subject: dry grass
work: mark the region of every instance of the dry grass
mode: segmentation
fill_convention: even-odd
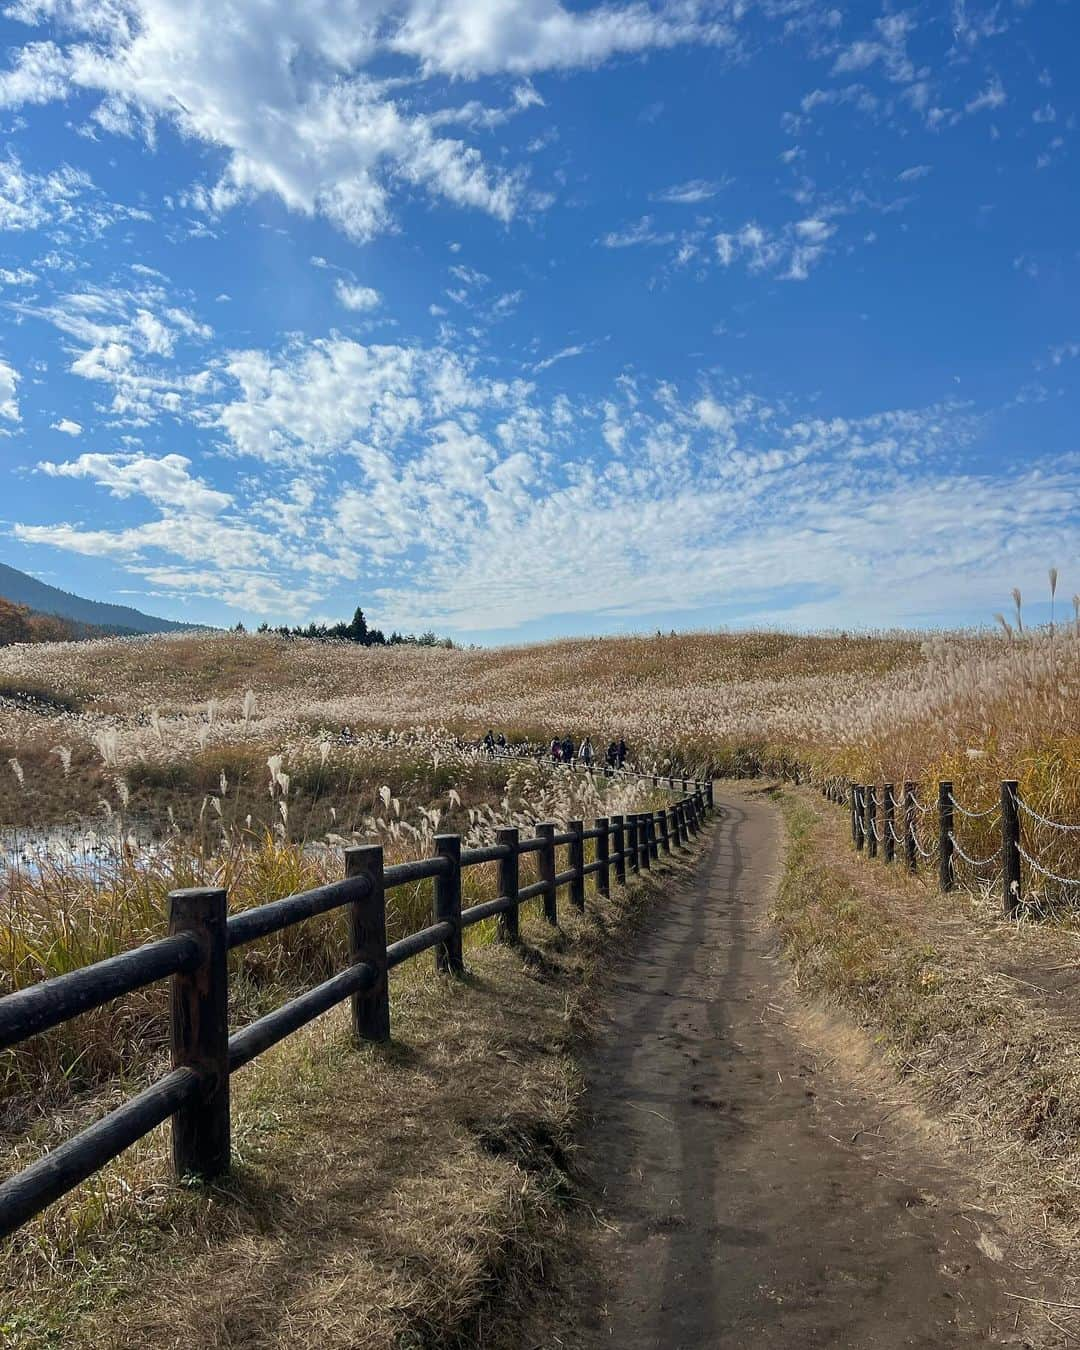
[[[783,772],[796,764],[869,781],[914,779],[930,801],[937,777],[952,778],[959,799],[978,808],[994,800],[1001,777],[1017,776],[1026,799],[1055,817],[1080,821],[1080,637],[1063,629],[1019,638],[982,635],[791,636],[775,633],[583,640],[493,651],[369,649],[227,633],[0,650],[0,683],[35,688],[38,702],[5,714],[0,735],[0,820],[40,825],[63,815],[91,815],[105,841],[105,866],[84,870],[47,863],[5,877],[6,922],[0,922],[0,987],[15,988],[160,933],[164,896],[170,885],[227,881],[240,908],[336,872],[344,843],[379,840],[391,859],[426,853],[439,828],[487,843],[496,823],[592,815],[635,806],[572,794],[564,781],[518,763],[478,757],[465,743],[492,726],[541,741],[554,729],[591,734],[597,746],[623,733],[640,761],[734,773]],[[337,930],[325,923],[285,950],[280,943],[248,958],[240,1006],[257,1010],[268,984],[311,981],[337,960]],[[124,1049],[153,1021],[136,1002],[122,1026],[109,1013],[88,1022],[96,1048],[54,1036],[46,1102],[72,1072],[96,1078],[117,1068]],[[1062,835],[1027,823],[1025,846],[1055,871],[1080,876],[1080,835]],[[963,821],[957,831],[974,857],[994,852],[991,823]],[[426,892],[404,897],[394,923],[404,932],[426,911]],[[1027,876],[1026,892],[1039,906],[1060,898]]]
[[[844,814],[805,791],[784,794],[791,844],[774,916],[800,988],[843,1007],[875,1036],[895,1070],[910,1083],[945,1128],[952,1143],[970,1155],[973,1174],[980,1178],[988,1205],[1003,1213],[1028,1247],[1049,1245],[1060,1259],[1071,1256],[1080,1232],[1080,926],[1073,915],[1051,924],[1003,924],[996,897],[958,892],[944,897],[929,885],[851,853]]]
[[[425,961],[395,972],[392,994],[394,1041],[389,1047],[353,1048],[346,1035],[344,1015],[334,1012],[275,1049],[235,1079],[234,1125],[239,1164],[234,1178],[213,1192],[176,1190],[167,1177],[162,1137],[149,1138],[25,1229],[8,1246],[0,1272],[0,1335],[13,1350],[78,1347],[284,1346],[369,1347],[512,1345],[515,1312],[562,1232],[580,1082],[573,1055],[606,964],[675,865],[604,901],[590,893],[586,917],[564,912],[559,931],[533,916],[522,923],[528,957],[489,942],[469,949],[466,980],[436,978]]]

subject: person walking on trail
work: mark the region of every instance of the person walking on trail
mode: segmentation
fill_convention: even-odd
[[[496,747],[499,754],[504,756],[507,752],[508,747],[506,737],[504,733],[500,732],[496,738]]]
[[[587,735],[579,747],[579,757],[587,769],[591,768],[594,758],[594,751],[591,740]]]
[[[552,739],[550,748],[551,758],[553,763],[559,763],[562,757],[562,743],[557,737]]]
[[[617,765],[618,759],[618,748],[615,741],[611,741],[607,747],[606,756],[606,763],[608,775],[612,774]]]
[[[618,766],[621,770],[625,765],[627,754],[627,747],[624,739],[621,736],[617,748],[617,758]]]
[[[572,765],[574,759],[575,747],[573,739],[568,735],[562,740],[562,759],[565,764]]]
[[[484,738],[483,743],[486,752],[489,756],[494,757],[495,749],[495,739],[493,731],[489,728]]]

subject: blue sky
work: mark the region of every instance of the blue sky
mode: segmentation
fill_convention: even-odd
[[[0,451],[5,465],[0,558],[67,589],[218,625],[347,615],[357,602],[381,625],[491,642],[570,633],[747,624],[805,628],[986,623],[1014,585],[1041,599],[1048,566],[1060,567],[1065,601],[1080,587],[1080,210],[1077,134],[1080,15],[1068,0],[935,0],[908,8],[793,0],[563,5],[547,0],[15,0],[0,17]]]

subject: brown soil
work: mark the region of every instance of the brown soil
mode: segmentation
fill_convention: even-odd
[[[626,1349],[848,1347],[853,1350],[1031,1344],[1022,1330],[1027,1298],[1042,1295],[1010,1261],[1009,1239],[974,1199],[973,1185],[904,1103],[882,1096],[883,1074],[845,1075],[845,1038],[860,1035],[850,1025],[804,1015],[766,919],[781,858],[782,828],[776,809],[763,793],[720,795],[724,814],[692,885],[671,891],[617,977],[610,1004],[610,1025],[586,1067],[590,1123],[580,1137],[587,1206],[599,1222],[582,1226],[577,1259],[553,1273],[537,1326],[524,1328],[519,1345],[619,1346]]]

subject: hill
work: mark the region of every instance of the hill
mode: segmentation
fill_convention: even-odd
[[[44,615],[53,615],[117,635],[162,633],[188,630],[194,626],[147,615],[131,607],[86,599],[47,584],[13,567],[0,563],[0,595],[13,603]]]
[[[63,618],[53,614],[43,614],[32,610],[25,606],[15,604],[0,595],[0,646],[23,643],[67,642],[115,636],[112,630]]]

